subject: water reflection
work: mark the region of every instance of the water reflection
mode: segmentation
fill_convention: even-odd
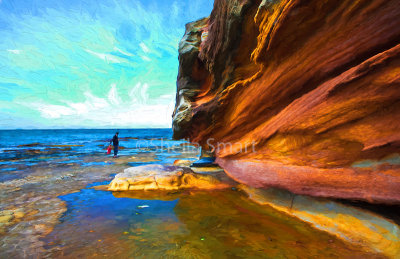
[[[143,192],[113,193],[86,189],[81,192],[67,195],[61,198],[67,202],[68,209],[61,222],[45,240],[50,257],[56,256],[93,258],[113,255],[117,258],[277,258],[316,257],[333,258],[376,257],[339,240],[328,234],[316,230],[301,222],[267,207],[255,204],[238,191],[231,190],[206,192]]]

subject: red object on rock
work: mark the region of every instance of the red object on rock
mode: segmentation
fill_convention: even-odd
[[[107,154],[111,154],[111,149],[112,149],[110,144],[107,149]]]

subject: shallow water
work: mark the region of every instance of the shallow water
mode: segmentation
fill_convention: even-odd
[[[115,160],[106,155],[102,145],[113,132],[100,130],[93,132],[46,132],[46,137],[35,131],[32,136],[23,136],[12,135],[16,142],[2,148],[9,151],[1,153],[0,180],[1,209],[4,216],[0,224],[0,257],[96,258],[100,257],[131,258],[310,258],[318,257],[329,258],[373,258],[377,256],[340,240],[329,234],[313,229],[307,224],[267,207],[252,202],[240,191],[230,189],[219,191],[184,191],[175,193],[157,192],[113,193],[94,189],[93,186],[107,184],[115,174],[130,166],[152,163],[172,164],[176,159],[194,160],[198,155],[198,149],[186,149],[182,141],[171,141],[171,130],[120,130],[121,137],[131,137],[121,140],[121,156]],[[147,145],[137,145],[146,141],[152,141]],[[34,152],[28,150],[41,150],[44,152]],[[3,131],[0,136],[7,136]],[[37,142],[41,144],[26,145]]]
[[[63,256],[69,258],[80,257],[93,258],[113,255],[117,258],[280,258],[303,258],[307,257],[342,258],[368,257],[368,255],[329,235],[315,230],[306,224],[270,209],[251,202],[241,193],[233,190],[204,192],[184,192],[177,194],[163,193],[157,196],[151,195],[139,197],[115,197],[111,192],[97,191],[92,189],[60,197],[68,203],[68,209],[57,226],[45,239],[51,257]]]

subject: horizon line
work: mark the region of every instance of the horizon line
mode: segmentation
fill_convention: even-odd
[[[141,129],[172,129],[172,127],[166,128],[168,127],[153,127],[145,128],[147,127],[142,127],[140,128],[0,128],[0,131],[11,130],[122,130]]]

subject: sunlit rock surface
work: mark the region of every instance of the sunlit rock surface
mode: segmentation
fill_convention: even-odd
[[[400,2],[393,0],[329,1],[256,1],[216,0],[210,17],[187,25],[185,35],[180,44],[180,65],[177,86],[177,100],[173,118],[174,138],[188,138],[207,149],[215,148],[216,161],[237,181],[256,187],[277,187],[287,189],[295,193],[317,196],[364,200],[370,202],[400,204],[400,56]]]
[[[300,219],[311,224],[316,228],[330,233],[344,240],[364,246],[364,248],[373,252],[379,252],[391,258],[396,258],[400,253],[400,239],[399,235],[400,231],[399,226],[389,220],[370,212],[357,208],[344,205],[330,200],[314,198],[300,195],[294,195],[289,192],[272,188],[266,189],[260,189],[252,188],[241,184],[240,189],[246,192],[251,199],[262,205],[268,205],[278,210]]]
[[[116,175],[114,179],[110,184],[108,190],[113,191],[124,191],[147,190],[174,190],[190,188],[199,189],[219,189],[228,187],[229,185],[223,183],[213,175],[196,173],[189,168],[185,167],[158,165],[145,165],[143,166],[131,167],[124,170],[124,172]]]
[[[185,166],[187,167],[191,165],[194,162],[190,160],[186,160],[178,159],[179,160],[175,160],[173,164],[175,166]]]

